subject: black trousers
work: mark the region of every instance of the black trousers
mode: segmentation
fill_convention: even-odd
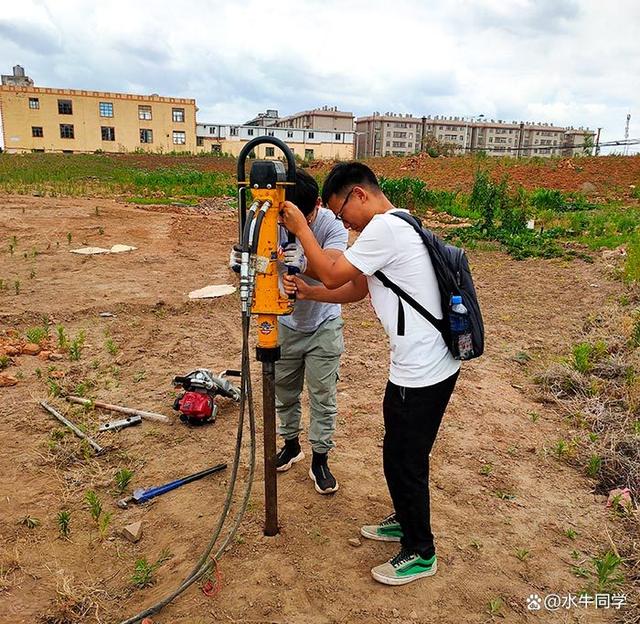
[[[385,432],[383,448],[383,461],[385,477],[394,506],[397,519],[403,530],[402,546],[428,559],[435,554],[434,538],[431,530],[429,484],[429,455],[437,435],[441,421],[458,377],[458,371],[450,377],[432,386],[412,388],[398,386],[389,381],[386,388],[383,405]]]

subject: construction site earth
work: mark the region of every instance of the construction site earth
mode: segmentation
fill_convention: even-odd
[[[212,284],[237,284],[228,267],[229,249],[237,239],[237,214],[228,199],[205,200],[201,206],[133,205],[117,198],[0,196],[0,276],[10,275],[25,253],[37,249],[37,274],[0,291],[0,351],[12,359],[5,372],[17,383],[3,388],[0,409],[0,623],[118,622],[174,589],[202,552],[223,503],[230,472],[224,470],[148,502],[121,509],[116,502],[137,487],[150,487],[233,459],[238,404],[222,399],[216,422],[194,427],[179,421],[172,407],[176,393],[170,380],[199,366],[216,371],[240,367],[241,329],[237,293],[211,299],[190,300],[187,293]],[[572,550],[592,554],[608,544],[609,519],[604,497],[584,474],[545,451],[553,441],[566,435],[566,422],[554,406],[539,401],[533,373],[576,341],[586,319],[620,294],[621,285],[600,253],[593,253],[593,262],[534,259],[516,261],[497,248],[469,252],[486,325],[486,355],[464,365],[432,457],[432,510],[439,557],[438,575],[396,589],[376,584],[369,569],[395,554],[394,545],[360,540],[359,526],[382,518],[391,510],[382,470],[382,394],[387,379],[388,344],[368,300],[344,306],[346,352],[342,358],[336,443],[331,465],[342,487],[333,497],[316,494],[304,461],[278,477],[280,534],[263,536],[264,506],[260,450],[252,497],[240,529],[206,586],[199,582],[154,618],[154,622],[273,622],[293,624],[363,623],[616,622],[619,610],[590,608],[537,612],[527,608],[530,595],[577,594],[581,585],[572,570]],[[508,167],[513,179],[528,186],[577,190],[588,181],[596,194],[615,192],[640,180],[640,165],[637,157],[607,170],[607,159],[587,159],[582,165]],[[170,416],[169,424],[143,419],[142,424],[94,435],[106,451],[97,455],[37,404],[44,399],[88,431],[123,416],[64,401],[64,391]],[[474,170],[461,159],[416,159],[372,161],[378,174],[420,176],[436,188],[469,187]],[[75,246],[111,247],[117,243],[136,247],[130,252],[82,256],[68,253]],[[51,333],[31,355],[25,349],[25,329],[46,324]],[[442,213],[429,213],[425,222],[438,231],[450,227],[453,219]],[[94,490],[103,505],[97,521],[86,503],[86,492]],[[124,467],[133,472],[132,482],[118,491],[113,475]],[[70,344],[79,338],[77,358],[58,344],[58,326]],[[260,415],[259,363],[253,362],[256,411]],[[123,527],[141,521],[137,542],[124,538]],[[12,235],[20,242],[13,253],[4,253]],[[70,511],[65,531],[59,512]],[[513,356],[527,352],[527,363]]]

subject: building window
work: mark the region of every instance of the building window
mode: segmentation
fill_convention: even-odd
[[[211,152],[215,154],[220,154],[222,153],[221,146],[222,145],[216,144],[212,144],[211,147]]]
[[[39,98],[29,98],[29,108],[32,109],[38,109],[40,108],[39,103]]]
[[[210,126],[212,127],[209,127],[209,133],[211,134],[215,134],[216,128],[214,126]]]
[[[178,122],[178,123],[186,121],[185,120],[185,109],[183,108],[173,108],[172,110],[172,114],[173,122]]]
[[[140,143],[153,143],[153,133],[152,129],[140,129]]]
[[[247,132],[248,136],[253,136],[254,134],[254,130],[249,128]]]
[[[236,127],[231,127],[230,130],[230,136],[238,136],[238,128]]]
[[[294,135],[293,131],[288,131],[287,134],[287,138],[293,138]]]
[[[341,133],[336,133],[335,135],[335,139],[336,141],[340,141],[342,137]]]
[[[314,158],[314,150],[312,149],[305,149],[305,160],[313,160]]]
[[[60,137],[67,139],[74,139],[74,126],[71,124],[60,124]]]
[[[274,136],[274,132],[273,130],[269,130],[268,132],[267,130],[267,135],[272,137]]]
[[[272,147],[266,147],[266,153],[265,151],[266,157],[274,157],[274,148]]]
[[[183,145],[186,144],[186,132],[182,131],[173,131],[173,144],[179,145]]]
[[[140,120],[152,120],[152,109],[150,105],[138,105],[138,116]]]
[[[32,137],[39,137],[39,138],[43,137],[43,128],[34,126],[32,128]]]
[[[106,117],[110,118],[113,117],[113,103],[109,102],[99,102],[99,111],[100,117]]]
[[[58,100],[58,114],[72,115],[72,100]]]
[[[103,141],[115,141],[115,128],[113,127],[101,127],[101,137]]]
[[[199,146],[203,146],[204,144],[203,137],[196,137],[196,145]]]
[[[386,141],[386,147],[390,147],[390,141]]]
[[[310,132],[309,131],[308,136],[309,139],[313,139],[314,137],[314,132]]]

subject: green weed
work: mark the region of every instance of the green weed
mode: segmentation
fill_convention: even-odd
[[[66,539],[70,536],[70,528],[71,512],[67,510],[63,510],[58,513],[56,517],[56,521],[60,535]]]
[[[173,556],[167,549],[166,549],[161,552],[160,556],[156,562],[150,563],[146,557],[143,557],[136,560],[134,566],[134,572],[131,578],[131,581],[133,585],[139,588],[143,588],[155,584],[155,576],[158,569]]]
[[[116,485],[117,491],[122,494],[126,489],[134,475],[134,472],[127,468],[122,468],[116,472],[114,478]]]
[[[118,351],[118,347],[115,343],[111,338],[110,338],[105,341],[105,347],[110,355],[114,356],[116,355]]]
[[[90,490],[85,493],[85,502],[89,509],[91,516],[97,524],[101,515],[103,510],[102,503],[95,491]]]
[[[603,555],[591,557],[592,567],[593,565],[595,589],[597,593],[613,592],[619,588],[624,582],[624,576],[620,569],[623,560],[613,552],[609,551]]]
[[[49,330],[47,326],[41,327],[39,326],[37,327],[28,328],[25,332],[26,337],[30,343],[40,344],[48,338],[49,334]]]
[[[601,470],[603,461],[601,456],[594,454],[592,454],[590,458],[586,467],[586,472],[589,477],[593,478],[597,478]]]
[[[498,615],[502,615],[501,612],[504,606],[504,602],[502,598],[498,597],[489,601],[488,606],[488,613],[493,616]]]
[[[40,521],[36,518],[32,516],[28,515],[20,519],[20,523],[30,529],[33,529],[40,525]]]

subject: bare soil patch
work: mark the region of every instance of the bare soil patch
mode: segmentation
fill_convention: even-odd
[[[3,388],[0,409],[0,512],[0,622],[116,622],[172,590],[198,557],[221,508],[229,473],[219,474],[160,497],[153,503],[126,510],[116,508],[113,475],[122,466],[135,470],[133,487],[149,487],[232,458],[238,409],[225,402],[216,424],[202,427],[149,423],[98,438],[112,448],[101,457],[83,456],[79,442],[70,435],[57,442],[51,434],[59,425],[35,403],[47,396],[46,375],[56,372],[58,382],[69,389],[88,381],[95,399],[171,414],[174,393],[170,378],[199,366],[218,370],[239,366],[241,344],[237,296],[208,301],[187,301],[187,293],[208,284],[234,282],[227,268],[228,250],[238,234],[234,212],[222,208],[203,215],[189,209],[142,209],[110,200],[0,197],[0,276],[9,287],[0,292],[0,341],[15,343],[27,328],[47,322],[63,325],[69,337],[87,333],[80,360],[44,361],[37,356],[19,355],[5,372],[21,377],[15,386]],[[530,260],[517,263],[500,252],[476,251],[471,257],[487,326],[487,355],[465,365],[433,453],[432,502],[440,565],[436,577],[395,589],[376,584],[368,569],[394,554],[394,545],[364,542],[357,549],[348,543],[362,524],[384,517],[391,508],[381,468],[381,397],[387,376],[387,341],[368,301],[344,307],[346,349],[341,370],[337,448],[331,462],[342,487],[334,497],[319,497],[307,475],[307,459],[278,478],[281,534],[273,539],[262,536],[263,506],[261,454],[251,504],[235,543],[220,563],[222,586],[217,596],[209,599],[195,586],[155,618],[156,622],[417,623],[482,623],[490,621],[488,602],[501,597],[504,622],[613,622],[618,614],[600,608],[529,614],[525,601],[530,594],[577,593],[584,583],[571,574],[572,549],[591,555],[607,544],[605,498],[592,493],[592,482],[544,452],[565,431],[561,416],[537,401],[529,372],[550,353],[560,352],[575,340],[586,317],[616,295],[619,288],[599,263]],[[136,558],[157,559],[166,548],[173,556],[158,569],[156,585],[138,590],[130,584]],[[88,489],[95,489],[113,516],[107,539],[101,540],[82,498]],[[67,251],[77,243],[108,247],[119,242],[137,247],[135,252],[82,258]],[[54,398],[50,400],[72,418],[101,423],[114,417],[98,411],[86,414]],[[142,519],[145,533],[136,545],[117,535],[121,526]],[[70,540],[60,539],[55,517],[62,508],[72,511]],[[254,364],[254,391],[257,413],[261,413],[258,364]],[[534,358],[526,367],[512,359],[523,350]],[[8,254],[5,242],[11,236],[18,238],[14,255]],[[31,529],[20,522],[28,515],[40,521]],[[523,562],[515,556],[517,548],[531,551]],[[569,527],[578,533],[574,541],[563,535]],[[108,338],[118,347],[114,355],[105,346]]]

